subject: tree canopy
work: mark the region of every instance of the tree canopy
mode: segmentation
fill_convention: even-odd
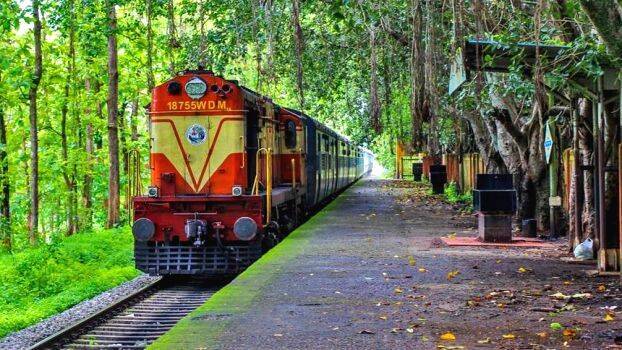
[[[34,223],[35,241],[111,224],[108,213],[111,121],[118,130],[119,155],[121,198],[127,181],[128,151],[139,150],[145,164],[149,146],[144,106],[149,103],[151,88],[182,70],[202,66],[274,99],[278,104],[298,108],[373,150],[382,164],[391,169],[397,140],[430,154],[480,152],[489,171],[508,171],[519,175],[524,198],[533,197],[522,209],[525,213],[543,209],[539,191],[546,187],[544,155],[541,145],[546,121],[556,117],[562,124],[562,134],[571,132],[567,114],[551,114],[553,89],[569,96],[583,93],[565,78],[579,73],[591,77],[601,75],[603,64],[615,64],[618,56],[609,54],[589,18],[597,19],[598,2],[571,0],[543,1],[446,0],[442,1],[313,1],[235,0],[226,2],[209,0],[41,0],[32,2],[9,0],[0,3],[0,120],[7,140],[0,139],[1,178],[10,190],[4,193],[3,230],[6,247],[27,244],[28,219],[32,220],[33,171],[38,172],[40,219]],[[509,72],[502,74],[476,73],[456,95],[447,94],[450,64],[467,39],[486,39],[513,47]],[[511,45],[519,43],[564,46],[563,55],[551,63],[540,57],[526,72],[522,51]],[[110,39],[115,37],[118,54],[118,101],[110,100],[110,88],[114,76],[109,74]],[[41,24],[42,76],[37,82],[35,39],[37,13]],[[598,28],[612,43],[610,50],[620,53],[615,28]],[[28,117],[32,101],[36,101],[37,120]],[[116,11],[116,26],[111,26],[110,8]],[[39,169],[33,168],[33,154],[39,156]],[[34,125],[39,148],[34,148],[32,133]],[[29,95],[36,83],[39,89],[34,99]],[[128,219],[123,208],[118,223]],[[492,62],[495,58],[486,54],[482,62]],[[619,9],[619,3],[608,1]]]

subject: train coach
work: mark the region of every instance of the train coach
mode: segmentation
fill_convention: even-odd
[[[234,274],[243,270],[303,221],[310,214],[329,201],[338,193],[372,170],[373,154],[310,117],[296,110],[279,106],[270,100],[238,84],[203,70],[188,70],[154,88],[149,113],[151,183],[146,195],[133,197],[134,220],[132,229],[135,240],[135,259],[137,268],[150,274],[161,275],[199,274],[204,275]]]

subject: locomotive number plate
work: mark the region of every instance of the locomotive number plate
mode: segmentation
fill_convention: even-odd
[[[226,101],[171,101],[166,103],[169,110],[174,111],[202,110],[228,110]]]

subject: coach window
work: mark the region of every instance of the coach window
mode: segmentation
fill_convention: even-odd
[[[294,122],[295,121],[290,120],[286,122],[285,135],[285,143],[287,148],[292,149],[296,147],[297,143],[297,139],[296,126]]]

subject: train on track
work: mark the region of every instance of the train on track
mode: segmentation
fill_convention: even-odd
[[[157,275],[225,275],[238,273],[255,261],[312,213],[371,170],[374,155],[369,151],[354,144],[328,127],[299,111],[277,105],[270,99],[232,81],[203,70],[187,70],[155,88],[148,108],[149,116],[151,184],[146,195],[133,197],[135,259],[137,268],[147,273]]]

